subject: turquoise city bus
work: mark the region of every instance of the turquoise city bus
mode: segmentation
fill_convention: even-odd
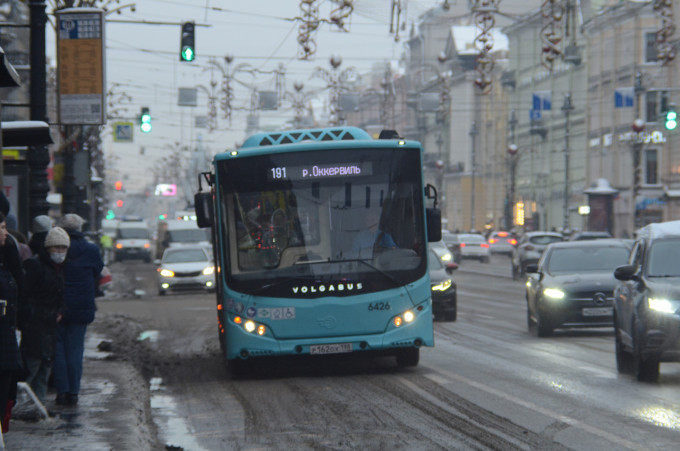
[[[258,134],[248,138],[240,149],[215,155],[212,172],[201,173],[195,203],[199,227],[211,227],[215,260],[219,342],[230,367],[235,370],[249,360],[270,356],[377,352],[394,355],[399,366],[417,366],[422,346],[434,346],[430,281],[428,271],[428,242],[441,239],[441,220],[434,187],[423,184],[422,147],[418,142],[399,139],[395,131],[383,131],[379,140],[355,126]],[[203,182],[207,182],[209,190],[203,191]]]

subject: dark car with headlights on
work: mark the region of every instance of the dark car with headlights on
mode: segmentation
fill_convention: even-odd
[[[199,290],[210,291],[214,290],[215,280],[215,268],[210,251],[204,246],[185,245],[187,246],[173,247],[166,249],[161,260],[156,260],[158,275],[158,291],[160,295],[165,295],[167,291],[190,290]]]
[[[458,268],[457,264],[452,262],[446,263],[442,262],[434,251],[430,249],[429,254],[429,270],[431,285],[431,289],[433,312],[436,319],[443,319],[446,321],[456,321],[457,317],[457,287],[451,275],[454,270]]]
[[[633,373],[639,381],[654,382],[658,380],[660,362],[680,362],[680,220],[651,224],[639,230],[627,264],[616,268],[614,275],[620,281],[614,290],[614,319],[617,368],[620,373]]]
[[[538,263],[527,266],[528,275],[526,285],[527,317],[528,328],[540,337],[549,336],[555,328],[576,327],[612,327],[613,291],[617,282],[614,276],[614,269],[626,262],[630,251],[630,243],[622,240],[609,239],[605,240],[574,241],[553,243],[546,247]]]

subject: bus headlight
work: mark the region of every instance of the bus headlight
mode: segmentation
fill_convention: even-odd
[[[244,329],[247,331],[252,333],[255,330],[256,326],[255,322],[251,320],[249,320],[244,323]]]
[[[393,318],[393,324],[397,327],[399,327],[405,323],[409,323],[413,321],[415,318],[415,313],[409,310]]]
[[[265,335],[267,333],[267,329],[265,325],[256,322],[252,320],[246,319],[236,315],[233,319],[234,323],[239,324],[237,325],[242,325],[244,329],[249,333],[256,333],[261,336]]]

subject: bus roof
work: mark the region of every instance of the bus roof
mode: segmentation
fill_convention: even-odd
[[[372,140],[371,136],[365,131],[357,127],[335,127],[331,128],[326,128],[299,130],[295,130],[266,133],[259,133],[252,136],[245,140],[241,148],[259,147],[263,146],[274,145],[298,143],[302,141],[327,141],[350,140]]]

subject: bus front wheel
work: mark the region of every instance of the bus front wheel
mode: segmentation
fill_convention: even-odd
[[[398,350],[396,355],[397,365],[400,367],[414,367],[418,365],[419,361],[419,348],[406,348]]]

